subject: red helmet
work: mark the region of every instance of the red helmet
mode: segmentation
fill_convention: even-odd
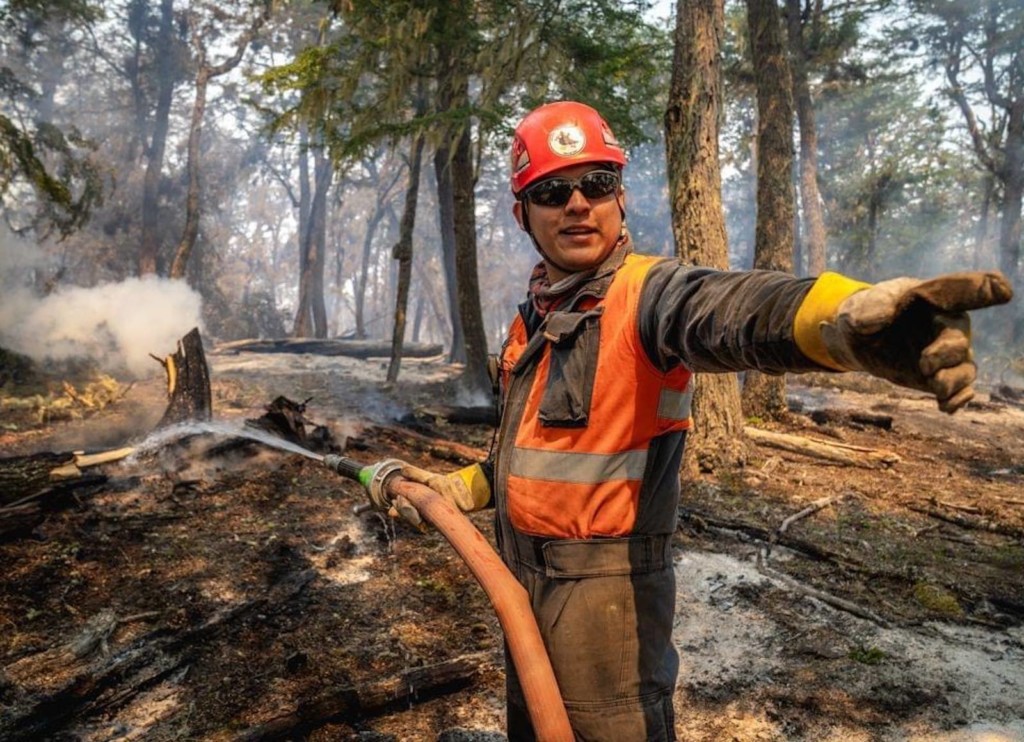
[[[627,163],[624,152],[608,125],[596,110],[582,103],[570,101],[560,101],[540,106],[525,116],[515,130],[511,153],[511,185],[513,193],[518,195],[526,186],[556,170],[581,163],[606,162],[622,166]]]

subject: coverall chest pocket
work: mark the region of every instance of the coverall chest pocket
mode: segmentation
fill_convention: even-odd
[[[548,376],[538,411],[541,422],[546,427],[584,427],[588,424],[600,341],[600,318],[604,307],[598,307],[586,312],[550,312],[540,330],[551,345]]]

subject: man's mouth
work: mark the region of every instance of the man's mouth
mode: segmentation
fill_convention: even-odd
[[[564,234],[572,236],[579,235],[585,235],[590,234],[596,231],[594,228],[583,226],[574,226],[565,228],[560,231]]]

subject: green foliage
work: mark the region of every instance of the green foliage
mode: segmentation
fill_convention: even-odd
[[[946,617],[955,618],[963,615],[963,610],[954,594],[940,586],[927,583],[916,583],[913,589],[914,598],[921,606],[930,611]]]
[[[848,656],[850,659],[859,663],[873,666],[879,664],[888,657],[887,653],[875,646],[866,647],[863,645],[858,645],[850,649]]]
[[[94,146],[73,127],[62,130],[48,122],[33,120],[32,108],[38,95],[31,85],[19,79],[10,67],[3,65],[0,69],[0,150],[0,204],[6,209],[29,200],[29,193],[35,196],[35,213],[22,228],[55,228],[65,236],[83,225],[94,208],[102,203],[103,190],[100,170],[88,157]],[[101,17],[100,9],[82,0],[14,0],[0,8],[0,29],[6,35],[14,37],[25,54],[39,43],[33,31],[45,22],[90,23]]]
[[[957,244],[955,225],[970,207],[971,183],[965,182],[962,152],[948,140],[944,118],[935,107],[920,100],[915,83],[873,74],[864,81],[828,88],[819,99],[819,139],[822,155],[819,176],[830,228],[831,258],[839,269],[871,279],[887,273],[921,267],[921,262],[945,263],[944,250]]]
[[[269,102],[263,110],[273,114],[272,132],[307,125],[321,132],[336,161],[359,157],[380,141],[393,143],[422,131],[433,145],[442,140],[453,141],[466,126],[477,124],[484,139],[495,132],[507,137],[510,118],[543,101],[569,96],[593,104],[604,113],[620,138],[627,144],[645,140],[643,124],[660,118],[663,102],[661,91],[669,53],[668,35],[644,22],[641,16],[649,3],[594,0],[511,2],[504,0],[445,2],[438,0],[394,0],[374,3],[334,2],[338,23],[319,42],[300,51],[292,61],[267,72],[258,79]],[[425,114],[416,115],[415,90],[423,90],[428,98]],[[460,92],[461,79],[470,87]]]
[[[8,196],[24,198],[17,186],[25,183],[37,196],[36,214],[31,226],[53,226],[64,236],[80,227],[88,218],[93,208],[103,203],[103,192],[100,171],[87,157],[92,144],[83,139],[77,131],[72,129],[65,133],[50,124],[42,123],[27,131],[19,127],[8,117],[0,115],[0,203],[7,207]]]
[[[5,0],[4,4],[0,5],[0,27],[9,31],[23,29],[26,25],[43,20],[69,22],[80,22],[91,23],[102,17],[102,8],[94,5],[88,0]]]

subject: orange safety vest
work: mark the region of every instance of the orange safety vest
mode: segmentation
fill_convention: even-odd
[[[537,367],[511,449],[505,441],[499,455],[510,456],[504,488],[507,515],[517,531],[534,536],[573,539],[626,536],[634,530],[651,441],[662,434],[685,430],[690,426],[691,372],[682,365],[664,373],[654,365],[644,349],[639,334],[638,307],[645,276],[661,258],[628,254],[603,297],[584,297],[574,311],[591,314],[599,326],[597,360],[585,423],[578,426],[554,426],[543,422],[541,405],[552,367],[552,342],[534,355]],[[500,362],[503,395],[510,389],[513,373],[525,372],[516,368],[529,342],[523,317],[515,317]]]

